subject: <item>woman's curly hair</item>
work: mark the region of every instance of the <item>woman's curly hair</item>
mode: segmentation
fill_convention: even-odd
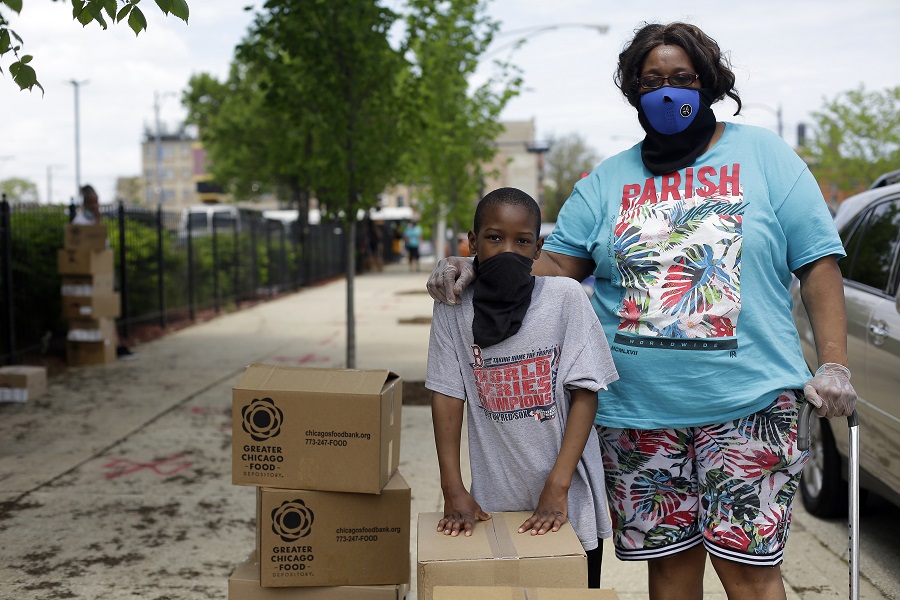
[[[637,106],[640,96],[638,82],[646,57],[653,49],[661,45],[673,45],[682,48],[690,58],[703,87],[712,91],[715,101],[721,100],[726,96],[732,98],[737,104],[735,115],[739,114],[742,104],[735,86],[736,78],[730,67],[730,61],[722,53],[716,41],[707,35],[696,26],[681,22],[674,22],[669,24],[647,24],[636,30],[633,38],[619,55],[618,67],[615,76],[615,83],[632,106]]]

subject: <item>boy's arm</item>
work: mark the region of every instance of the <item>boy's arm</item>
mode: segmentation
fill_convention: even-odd
[[[461,435],[464,405],[464,401],[432,391],[432,418],[442,489],[445,503],[444,514],[437,527],[437,531],[443,531],[445,535],[457,536],[462,530],[467,537],[471,535],[475,520],[488,520],[491,516],[484,512],[467,490],[463,482],[460,463]]]
[[[521,525],[517,532],[522,533],[530,530],[532,535],[542,535],[549,531],[557,531],[567,521],[568,493],[577,465],[583,454],[596,414],[598,402],[597,392],[581,388],[575,388],[570,391],[571,403],[563,439],[559,455],[546,481],[537,506],[532,516]]]

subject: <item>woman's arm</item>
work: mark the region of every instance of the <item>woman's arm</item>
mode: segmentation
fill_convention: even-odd
[[[801,267],[796,273],[800,283],[801,298],[806,309],[814,335],[818,362],[820,365],[829,362],[848,366],[846,327],[846,314],[842,275],[834,256],[826,256]]]
[[[538,276],[564,276],[572,278],[579,282],[582,281],[592,273],[594,269],[594,264],[592,260],[588,259],[570,256],[544,250],[534,264],[532,270],[532,274]]]
[[[427,280],[426,287],[433,299],[446,304],[453,305],[458,303],[463,290],[470,285],[475,278],[473,259],[453,256],[439,261]],[[582,282],[594,270],[594,263],[590,260],[542,250],[532,269],[532,275],[543,276],[567,276]]]
[[[857,396],[849,380],[846,325],[846,313],[843,286],[843,278],[834,256],[826,256],[801,267],[796,273],[800,283],[801,298],[807,311],[814,337],[818,363],[816,374],[804,387],[806,398],[817,407],[819,416],[823,417],[848,416],[854,411]]]

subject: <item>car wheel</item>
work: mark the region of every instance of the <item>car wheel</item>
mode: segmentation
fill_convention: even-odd
[[[810,424],[810,456],[803,470],[800,482],[800,487],[803,504],[808,512],[819,517],[836,517],[847,514],[848,500],[848,488],[841,471],[841,460],[836,448],[833,435],[826,419],[812,418]]]

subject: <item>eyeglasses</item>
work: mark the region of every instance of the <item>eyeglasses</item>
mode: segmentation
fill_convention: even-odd
[[[698,75],[692,73],[682,72],[673,74],[667,77],[656,75],[647,75],[638,78],[637,82],[640,87],[647,89],[657,89],[663,86],[663,82],[667,82],[671,87],[682,88],[687,87],[694,83],[698,79]]]

